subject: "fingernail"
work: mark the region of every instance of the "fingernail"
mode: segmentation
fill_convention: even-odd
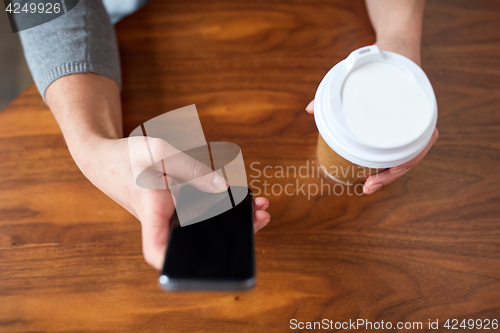
[[[266,205],[262,206],[261,210],[266,211],[269,206],[270,205]]]
[[[409,169],[406,167],[399,168],[395,167],[397,168],[392,168],[390,169],[390,173],[394,175],[397,174],[399,174],[406,171],[407,170]]]
[[[257,225],[258,224],[254,224],[254,233],[256,233],[267,225],[270,221],[270,219],[266,219],[264,220],[260,223]]]
[[[213,186],[220,192],[224,192],[226,191],[228,187],[226,182],[224,178],[219,175],[220,174],[215,173],[213,180]]]
[[[383,185],[382,183],[380,183],[372,185],[369,189],[369,194],[371,194],[380,189]]]

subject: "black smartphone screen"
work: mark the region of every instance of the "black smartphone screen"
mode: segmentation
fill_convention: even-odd
[[[182,226],[176,213],[172,222],[172,226],[163,269],[160,278],[160,283],[167,289],[209,289],[236,290],[247,289],[253,286],[255,273],[253,214],[253,199],[251,190],[245,187],[231,186],[226,194],[211,194],[203,193],[190,186],[186,185],[181,188],[179,195],[180,200],[186,197],[197,198],[197,193],[211,202],[206,210],[197,208],[196,217],[200,222]],[[228,195],[231,199],[232,208],[223,207],[225,200],[218,199]],[[234,198],[238,197],[243,198],[240,202],[235,204]],[[202,216],[213,216],[208,218]]]

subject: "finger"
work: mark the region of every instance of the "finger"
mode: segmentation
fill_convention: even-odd
[[[142,248],[145,261],[158,270],[161,270],[164,261],[168,239],[171,219],[173,215],[174,209],[171,197],[167,191],[159,190],[150,190],[144,193],[142,209],[140,214],[142,242]]]
[[[368,177],[364,184],[363,188],[363,192],[368,195],[375,192],[384,186],[392,182],[407,173],[410,169],[406,168],[406,169],[401,170],[401,172],[395,174],[390,172],[390,170],[385,170],[375,175]]]
[[[266,211],[269,206],[269,200],[263,197],[258,197],[254,199],[254,210],[261,210]]]
[[[268,212],[260,210],[256,210],[254,213],[254,232],[257,232],[268,224],[270,221],[271,216]]]
[[[437,128],[435,128],[430,140],[426,147],[424,149],[421,153],[411,160],[401,165],[394,167],[390,168],[389,171],[394,174],[398,174],[418,164],[425,156],[437,140],[439,136],[439,132],[438,132]]]
[[[307,105],[306,110],[308,113],[313,114],[314,112],[314,100],[313,100]]]
[[[213,193],[219,193],[227,190],[227,184],[224,178],[205,164],[179,151],[163,140],[155,138],[148,138],[148,142],[153,156],[164,158],[155,164],[156,170],[160,169],[165,174],[186,182],[202,191]]]
[[[161,270],[164,260],[166,251],[169,229],[168,227],[164,226],[161,227],[157,226],[143,225],[141,230],[142,232],[142,247],[144,258],[146,262],[157,270]]]
[[[168,175],[163,177],[167,179],[167,184],[168,184],[167,188],[168,190],[171,194],[174,204],[175,205],[177,205],[177,198],[179,197],[179,193],[182,186],[179,184],[178,180]]]
[[[199,193],[194,193],[177,201],[176,208],[181,225],[189,222],[194,224],[193,220],[203,215],[212,208],[212,212],[209,217],[217,215],[228,209],[227,205],[230,204],[228,193],[219,193],[215,194],[211,193],[197,192]],[[217,203],[223,200],[225,200],[226,204],[216,206]]]
[[[168,175],[182,180],[204,192],[217,193],[223,192],[227,190],[227,183],[223,177],[203,163],[183,153],[179,153],[174,157],[164,161],[164,172]]]
[[[371,194],[388,184],[401,177],[408,172],[411,168],[419,163],[425,156],[437,140],[440,135],[436,127],[433,133],[429,142],[422,152],[413,159],[399,166],[393,167],[378,174],[369,177],[366,181],[364,185],[363,190],[365,194]]]

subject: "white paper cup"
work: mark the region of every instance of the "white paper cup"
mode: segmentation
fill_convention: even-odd
[[[437,121],[437,104],[433,89],[426,75],[419,66],[404,56],[391,52],[379,50],[377,46],[373,45],[355,50],[345,59],[333,67],[322,80],[317,90],[314,104],[316,124],[319,132],[318,149],[318,158],[326,173],[332,178],[342,183],[351,184],[364,181],[366,175],[410,161],[424,149],[430,140]]]

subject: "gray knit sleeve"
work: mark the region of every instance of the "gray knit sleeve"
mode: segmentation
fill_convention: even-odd
[[[78,4],[67,13],[51,21],[19,33],[23,45],[25,56],[36,84],[45,101],[45,92],[49,85],[57,79],[66,75],[80,73],[95,73],[106,76],[114,80],[121,86],[121,79],[119,55],[115,32],[101,0],[80,0]]]

